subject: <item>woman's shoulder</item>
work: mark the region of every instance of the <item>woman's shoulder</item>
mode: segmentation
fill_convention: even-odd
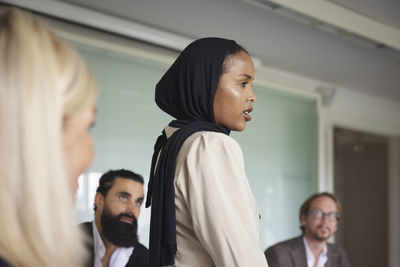
[[[183,157],[191,155],[198,159],[202,156],[213,157],[224,157],[228,154],[232,155],[233,157],[237,156],[242,157],[242,151],[239,145],[236,140],[229,136],[225,134],[217,132],[205,131],[201,131],[193,134],[187,138],[182,146],[179,155]]]
[[[197,145],[206,148],[227,147],[225,146],[231,147],[235,147],[240,148],[240,147],[236,140],[229,136],[223,133],[218,132],[206,131],[201,131],[193,134],[185,141],[186,145]]]
[[[197,143],[206,145],[207,144],[213,144],[226,145],[239,146],[239,145],[236,140],[231,137],[230,136],[223,133],[210,131],[200,131],[194,133],[186,139],[183,145],[184,146],[193,145],[191,144]],[[167,137],[169,138],[176,131],[180,129],[178,128],[172,127],[167,125],[164,129]]]

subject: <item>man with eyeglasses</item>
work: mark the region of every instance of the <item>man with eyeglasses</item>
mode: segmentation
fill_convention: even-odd
[[[265,252],[269,267],[349,267],[350,265],[345,250],[338,245],[326,242],[330,237],[334,235],[337,229],[337,225],[340,219],[341,211],[341,207],[339,202],[334,195],[325,192],[312,195],[303,203],[300,209],[299,217],[301,225],[302,235],[298,237],[278,243],[268,248]]]

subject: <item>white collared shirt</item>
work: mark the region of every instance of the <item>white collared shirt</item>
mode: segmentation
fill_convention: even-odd
[[[307,265],[309,267],[313,267],[314,265],[315,260],[314,256],[311,251],[309,247],[305,236],[303,236],[303,241],[306,249]],[[323,247],[322,251],[319,255],[317,259],[317,267],[324,267],[328,259],[327,254],[327,247],[326,243]]]
[[[122,267],[126,266],[133,251],[134,247],[127,247],[129,248],[121,247],[117,247],[116,249],[111,256],[110,260],[109,267]],[[94,267],[102,267],[101,259],[104,257],[105,251],[106,250],[103,242],[96,226],[95,222],[94,221],[92,222],[93,226],[93,232],[94,254]]]

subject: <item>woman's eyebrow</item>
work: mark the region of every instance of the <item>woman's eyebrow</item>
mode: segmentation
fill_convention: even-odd
[[[247,78],[248,79],[253,79],[253,77],[251,75],[247,74],[243,73],[245,74],[240,74],[237,76],[243,76]]]

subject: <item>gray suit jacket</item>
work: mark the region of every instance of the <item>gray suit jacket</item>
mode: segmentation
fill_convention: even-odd
[[[270,247],[265,251],[265,256],[266,256],[269,267],[307,267],[306,249],[303,241],[302,236],[281,242]],[[343,248],[338,245],[327,243],[327,252],[328,260],[324,267],[350,267],[346,252]]]

